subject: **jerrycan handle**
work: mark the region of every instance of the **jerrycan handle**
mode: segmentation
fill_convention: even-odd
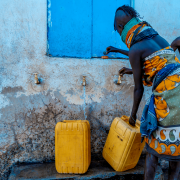
[[[131,117],[129,117],[125,115],[124,114],[121,118],[121,119],[129,124],[129,118]],[[140,127],[140,122],[137,118],[136,121],[136,126]]]

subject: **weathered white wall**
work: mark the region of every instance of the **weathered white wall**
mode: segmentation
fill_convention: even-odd
[[[117,79],[117,74],[119,69],[124,66],[130,66],[127,60],[78,59],[60,58],[51,58],[46,56],[47,32],[47,4],[46,0],[7,0],[5,1],[0,1],[0,24],[1,28],[0,33],[0,121],[0,176],[2,177],[14,163],[29,162],[40,162],[54,160],[54,128],[56,123],[65,119],[84,119],[86,115],[91,124],[92,142],[92,153],[100,154],[106,138],[110,124],[115,116],[129,115],[131,110],[133,94],[133,83],[132,76],[124,76],[123,81],[121,86],[116,86],[113,81]],[[156,30],[167,35],[167,38],[174,32],[173,38],[167,40],[171,41],[179,33],[173,31],[174,27],[179,28],[178,22],[172,19],[172,33],[166,25],[164,17],[169,11],[166,6],[167,11],[159,9],[161,13],[158,17],[158,23],[161,19],[166,31],[165,33],[162,27],[153,19],[154,15],[150,6],[152,1],[147,1],[150,5],[145,4],[146,11],[141,9],[141,1],[137,0],[139,7],[136,3],[137,10],[141,10],[140,13],[154,26]],[[42,82],[39,86],[34,84],[34,73],[38,73]],[[85,94],[81,84],[83,75],[87,75],[87,85],[85,88]],[[139,119],[143,107],[144,101],[143,101],[140,108],[139,115]],[[145,100],[150,94],[146,93]],[[171,23],[171,18],[168,22]]]
[[[56,123],[65,119],[84,119],[86,115],[90,122],[92,135],[92,153],[101,154],[102,149],[107,135],[110,124],[115,116],[120,116],[124,114],[129,115],[132,104],[133,90],[132,76],[127,76],[123,78],[123,82],[121,86],[115,85],[113,81],[117,79],[118,70],[124,66],[130,66],[127,60],[78,59],[60,58],[51,58],[46,56],[47,34],[47,4],[46,0],[7,0],[5,1],[0,1],[0,24],[1,28],[0,35],[0,93],[0,170],[1,176],[5,173],[12,164],[24,162],[41,162],[50,160],[54,160],[54,129]],[[42,82],[39,86],[34,84],[34,77],[33,73],[38,73]],[[87,85],[85,88],[85,95],[82,84],[82,75],[87,75]]]
[[[180,1],[178,0],[134,0],[134,7],[141,16],[141,17],[145,17],[143,19],[151,24],[155,30],[171,44],[171,43],[176,37],[180,36],[180,13],[179,9],[180,5]],[[177,53],[178,57],[180,57],[178,51]]]

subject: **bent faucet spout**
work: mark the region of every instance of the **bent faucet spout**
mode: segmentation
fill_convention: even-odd
[[[37,73],[34,73],[35,77],[35,84],[40,84],[40,83],[38,79]]]
[[[85,86],[86,86],[86,76],[83,76],[83,81],[82,85]]]
[[[121,76],[120,74],[117,82],[117,85],[120,85],[121,83]]]

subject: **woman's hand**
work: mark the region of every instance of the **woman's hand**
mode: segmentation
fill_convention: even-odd
[[[112,46],[108,46],[110,47],[107,47],[105,52],[103,53],[106,55],[111,52],[117,52],[118,50],[118,49]]]
[[[122,76],[125,74],[133,74],[132,69],[131,69],[124,67],[123,68],[119,70],[119,74]]]
[[[180,54],[180,37],[178,37],[171,43],[171,46],[175,52],[177,48],[179,51]]]
[[[129,124],[133,126],[135,126],[136,120],[136,116],[130,116],[129,120]]]
[[[105,55],[106,55],[111,52],[114,52],[123,54],[127,56],[128,56],[129,51],[116,48],[112,46],[110,46],[105,49],[107,50],[102,53]]]

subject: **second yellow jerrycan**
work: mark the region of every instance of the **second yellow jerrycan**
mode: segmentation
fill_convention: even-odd
[[[57,172],[62,173],[66,173],[81,174],[86,173],[89,167],[91,160],[91,154],[90,133],[90,125],[88,121],[86,120],[65,120],[62,122],[58,122],[55,129],[55,164]]]
[[[123,116],[120,118],[118,117],[113,120],[107,139],[103,150],[103,156],[106,161],[112,166],[114,170],[119,171],[119,172],[128,170],[134,168],[137,164],[145,144],[145,140],[142,144],[141,141],[140,124],[140,120],[136,120],[136,124],[135,127],[130,125],[129,122],[129,117],[125,116]]]

